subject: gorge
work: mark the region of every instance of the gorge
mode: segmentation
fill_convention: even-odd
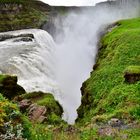
[[[140,2],[137,0],[132,1],[128,0],[124,1],[119,0],[117,1],[111,1],[96,3],[96,6],[90,7],[78,7],[80,8],[73,7],[67,11],[63,10],[54,17],[53,17],[51,22],[53,23],[54,31],[51,36],[48,32],[41,29],[26,29],[3,32],[0,33],[0,74],[17,75],[18,79],[18,84],[22,86],[26,91],[27,93],[34,92],[38,92],[51,93],[63,108],[64,113],[62,117],[69,125],[74,125],[77,118],[77,108],[78,110],[78,114],[83,117],[79,112],[80,108],[84,112],[84,105],[80,103],[82,97],[80,88],[81,88],[83,83],[91,76],[91,72],[94,73],[93,68],[98,58],[98,52],[102,46],[100,42],[103,35],[110,32],[114,29],[119,26],[116,22],[120,20],[139,17],[140,13],[139,12]],[[49,24],[43,21],[43,24]]]

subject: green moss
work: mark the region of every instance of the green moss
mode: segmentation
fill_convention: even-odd
[[[25,99],[31,99],[34,103],[36,100],[34,99],[38,99],[37,100],[44,97],[45,95],[45,93],[39,92],[31,92],[33,93],[28,93],[20,95],[20,98]]]
[[[140,66],[129,66],[125,69],[125,73],[140,74]]]
[[[0,0],[0,3],[21,3],[25,2],[25,0]]]
[[[0,84],[1,84],[3,80],[8,76],[6,75],[0,75]]]
[[[52,113],[54,113],[58,115],[56,116],[61,116],[63,111],[62,107],[61,107],[57,101],[56,102],[53,96],[54,95],[48,94],[46,95],[41,99],[40,98],[37,102],[38,105],[42,105],[46,107],[47,108],[47,112],[51,114]]]
[[[93,71],[90,78],[85,82],[85,86],[83,90],[82,104],[79,109],[79,114],[83,114],[80,117],[79,122],[84,123],[90,121],[91,119],[94,120],[98,117],[98,118],[102,118],[102,116],[106,116],[105,119],[106,121],[112,117],[117,117],[121,119],[129,120],[133,121],[136,120],[140,121],[139,116],[140,94],[140,82],[138,81],[130,85],[129,83],[125,83],[124,72],[128,71],[130,72],[139,73],[140,69],[140,18],[135,19],[123,20],[118,22],[118,26],[104,36],[101,41],[102,43],[102,47],[100,51],[99,51],[97,63],[98,66],[95,71]],[[102,121],[102,119],[99,120]]]

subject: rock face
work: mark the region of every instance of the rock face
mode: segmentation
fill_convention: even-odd
[[[22,112],[27,112],[27,114],[29,118],[32,122],[41,123],[47,118],[43,115],[45,115],[47,110],[45,106],[41,106],[34,103],[32,103],[32,101],[28,99],[24,99],[19,102],[19,107]]]
[[[21,40],[22,41],[26,41],[27,38],[27,42],[30,38],[30,40],[34,39],[34,35],[32,34],[22,34],[15,36],[17,35],[10,35],[6,34],[4,35],[0,35],[0,41],[4,41],[8,39],[20,38],[19,42]]]
[[[20,4],[12,3],[13,4],[3,3],[5,4],[0,4],[0,13],[5,13],[3,14],[8,13],[9,13],[9,12],[13,14],[17,14],[18,13],[22,10],[23,6],[24,5]]]
[[[47,21],[49,13],[50,7],[50,6],[44,4],[43,2],[34,0],[12,0],[6,1],[2,0],[4,1],[0,1],[0,21],[1,19],[0,26],[0,32],[10,31],[15,30],[24,29],[35,28],[39,28]]]
[[[91,107],[93,99],[93,98],[90,93],[86,90],[86,87],[87,85],[85,81],[82,85],[81,90],[82,95],[81,104],[79,108],[77,109],[78,115],[78,117],[76,121],[77,121],[81,118],[82,118],[85,112],[84,108],[85,109],[86,107],[87,110]]]
[[[17,77],[15,76],[6,76],[1,80],[0,81],[0,93],[2,93],[6,98],[11,99],[18,95],[26,93],[25,92],[25,91],[21,86],[17,84]]]
[[[46,114],[46,110],[47,111],[45,106],[40,106],[36,104],[33,104],[29,106],[28,111],[29,109],[28,115],[31,121],[41,123],[45,120],[46,117],[44,115]]]

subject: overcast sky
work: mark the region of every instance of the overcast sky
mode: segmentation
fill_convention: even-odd
[[[59,5],[64,6],[85,6],[94,5],[99,2],[108,1],[106,0],[39,0],[42,1],[50,5],[54,5],[61,6]]]

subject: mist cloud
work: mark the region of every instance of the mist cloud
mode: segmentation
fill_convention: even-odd
[[[56,50],[55,54],[56,58],[56,65],[55,72],[57,81],[61,90],[62,99],[63,103],[64,114],[63,119],[72,124],[75,120],[77,116],[76,110],[80,104],[81,98],[81,94],[80,89],[84,81],[89,77],[93,67],[95,63],[96,56],[98,49],[97,44],[100,38],[99,32],[103,32],[106,27],[116,21],[122,19],[134,17],[138,14],[137,10],[138,4],[133,2],[134,3],[126,4],[116,4],[111,5],[110,3],[84,9],[83,7],[80,12],[74,11],[69,13],[69,14],[62,17],[58,17],[55,22],[56,22],[56,27],[58,27],[58,33],[56,33]]]

